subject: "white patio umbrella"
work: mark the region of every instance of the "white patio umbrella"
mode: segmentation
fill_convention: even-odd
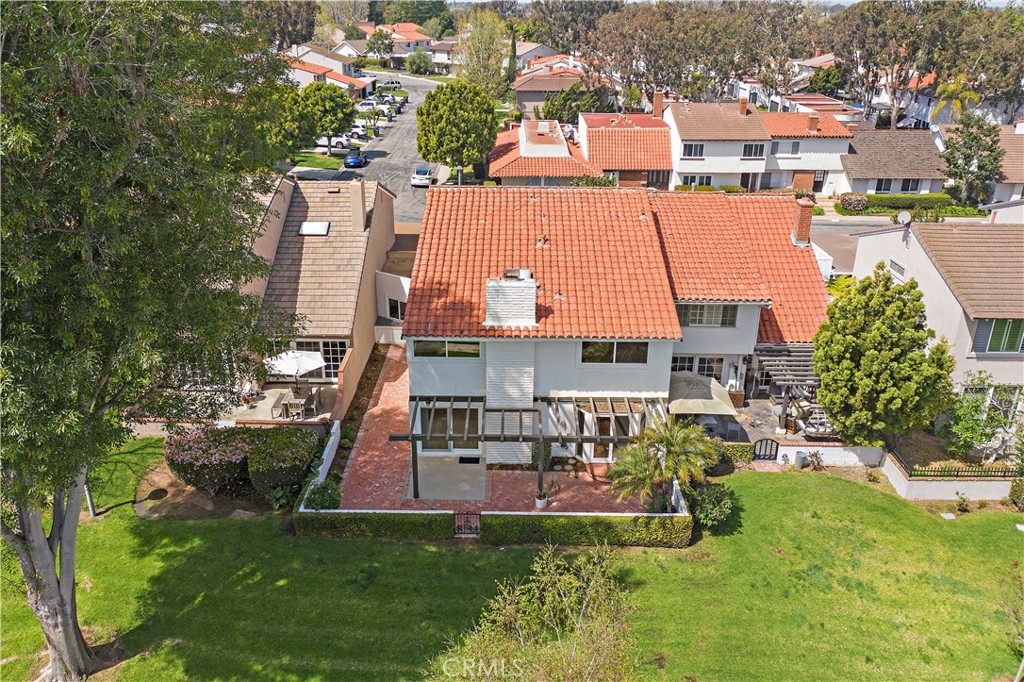
[[[686,371],[671,372],[669,394],[669,412],[673,414],[720,415],[736,416],[737,412],[733,406],[728,391],[717,380]]]
[[[320,352],[288,350],[270,358],[264,359],[264,363],[269,373],[279,375],[294,375],[297,381],[299,376],[323,367],[327,364]]]

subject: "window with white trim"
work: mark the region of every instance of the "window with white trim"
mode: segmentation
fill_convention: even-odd
[[[681,178],[681,184],[687,186],[712,186],[712,175],[683,175]]]
[[[1018,319],[997,319],[993,321],[992,329],[987,347],[987,352],[994,353],[1020,353],[1024,339],[1024,320]]]
[[[400,321],[404,320],[406,302],[390,298],[388,300],[389,318],[391,319]]]
[[[704,159],[704,151],[705,145],[702,143],[684,143],[682,146],[682,158],[687,159]]]
[[[734,304],[677,304],[677,312],[681,326],[710,327],[736,327],[738,306]]]
[[[325,366],[302,375],[304,379],[319,380],[337,380],[341,364],[348,346],[348,340],[310,339],[301,339],[287,345],[275,343],[273,347],[275,355],[289,349],[300,351],[320,353],[324,359]],[[285,378],[278,375],[273,375],[277,378]]]
[[[888,178],[880,178],[876,180],[875,193],[890,193],[892,190],[892,179]]]
[[[898,262],[890,258],[889,264],[889,268],[892,273],[901,279],[905,277],[906,272],[904,266]]]
[[[584,341],[581,345],[581,362],[585,364],[646,364],[648,357],[648,342],[604,341]]]
[[[721,380],[724,363],[724,357],[712,357],[673,355],[671,365],[672,371],[686,371],[693,372],[701,376]]]
[[[748,143],[743,145],[742,156],[743,159],[755,159],[764,158],[765,152],[765,145],[762,143]]]
[[[901,183],[901,192],[906,193],[915,193],[919,192],[920,186],[920,179],[903,179]]]
[[[459,358],[480,358],[480,343],[467,341],[448,341],[414,340],[414,357]]]

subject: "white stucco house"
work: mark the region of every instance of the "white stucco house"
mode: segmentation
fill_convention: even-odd
[[[959,386],[969,372],[987,372],[995,383],[1021,387],[1024,382],[1024,226],[1020,224],[946,224],[913,224],[908,227],[898,226],[859,234],[853,275],[857,277],[869,276],[878,262],[884,263],[897,281],[915,280],[922,293],[928,324],[936,333],[936,338],[946,338],[956,361],[954,380]]]
[[[611,463],[616,447],[666,411],[676,373],[704,376],[742,395],[772,381],[773,362],[784,354],[791,370],[794,353],[809,358],[810,339],[824,319],[828,298],[809,240],[812,203],[784,196],[732,196],[719,193],[677,193],[625,188],[434,187],[429,192],[403,326],[408,360],[412,457],[448,458],[469,464],[530,464],[533,446],[524,435],[546,434],[554,455],[575,456],[587,462]]]
[[[1000,146],[1004,152],[1000,174],[998,175],[990,188],[989,200],[994,203],[1015,201],[1024,197],[1024,119],[1019,119],[1012,125],[1000,125]],[[956,135],[957,124],[931,125],[934,142],[940,151],[946,150],[946,141],[950,135]]]
[[[893,130],[859,129],[854,131],[849,152],[841,157],[843,172],[841,180],[836,187],[836,193],[853,192],[872,194],[877,193],[935,193],[941,191],[946,179],[945,171],[946,165],[934,143],[931,132],[924,130]]]

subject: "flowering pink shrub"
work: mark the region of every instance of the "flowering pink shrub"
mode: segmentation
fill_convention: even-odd
[[[857,193],[845,193],[840,196],[840,203],[843,208],[849,211],[863,211],[867,209],[868,205],[868,199],[865,194]]]
[[[165,454],[170,470],[188,484],[211,493],[246,482],[247,477],[247,458],[250,451],[250,445],[238,435],[235,429],[209,429],[197,428],[167,437],[164,442]]]

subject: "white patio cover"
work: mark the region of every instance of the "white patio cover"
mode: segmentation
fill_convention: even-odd
[[[320,352],[288,350],[270,358],[264,359],[264,363],[269,373],[277,375],[299,376],[323,367],[327,364]]]
[[[736,416],[737,412],[733,405],[727,389],[716,380],[687,371],[671,372],[669,395],[669,412],[673,414],[722,415]]]

